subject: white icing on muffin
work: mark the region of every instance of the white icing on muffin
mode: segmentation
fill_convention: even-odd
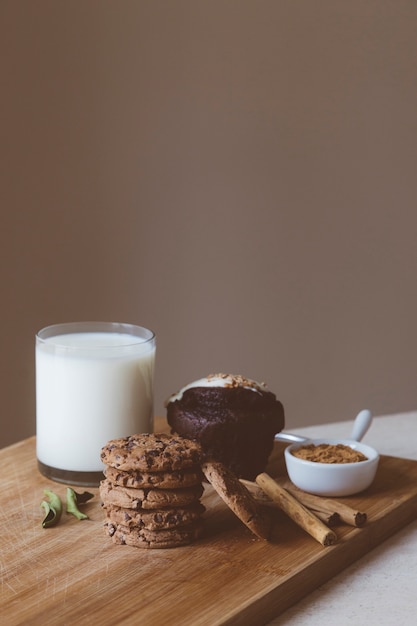
[[[211,387],[232,388],[241,387],[261,394],[268,391],[266,384],[249,379],[239,375],[216,373],[218,374],[211,374],[206,377],[199,379],[188,384],[176,393],[170,396],[165,403],[166,407],[170,402],[174,402],[181,399],[186,390],[197,387]]]

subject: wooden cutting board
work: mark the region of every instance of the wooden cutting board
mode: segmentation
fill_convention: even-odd
[[[174,549],[146,550],[114,545],[102,530],[103,515],[96,489],[89,489],[97,496],[84,507],[90,518],[81,522],[64,513],[59,526],[44,530],[41,525],[43,513],[40,507],[44,488],[50,487],[65,500],[65,485],[51,482],[37,472],[34,437],[0,451],[1,476],[0,511],[2,529],[0,543],[1,571],[0,613],[3,623],[9,625],[132,624],[151,626],[165,624],[187,626],[237,624],[262,624],[276,616],[417,517],[417,461],[382,456],[374,484],[366,493],[342,500],[368,515],[368,523],[360,529],[342,525],[336,527],[338,543],[324,548],[280,512],[276,510],[274,531],[271,542],[260,541],[236,518],[210,486],[206,486],[203,501],[206,507],[204,537],[193,545]],[[283,444],[276,443],[267,471],[274,475],[284,475]]]

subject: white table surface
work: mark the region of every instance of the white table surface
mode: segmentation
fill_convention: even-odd
[[[269,622],[269,626],[355,626],[362,624],[373,626],[415,626],[417,622],[417,510],[416,519],[411,523],[328,582],[318,588],[280,616]],[[374,418],[370,428],[362,441],[376,448],[381,454],[417,460],[417,411]],[[311,427],[292,429],[291,432],[309,437],[349,437],[353,423],[353,422],[341,422]]]

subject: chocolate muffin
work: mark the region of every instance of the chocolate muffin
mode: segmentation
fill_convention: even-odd
[[[221,374],[212,374],[187,385],[168,399],[166,403],[167,419],[172,432],[200,443],[205,459],[220,461],[239,477],[252,480],[265,469],[274,441],[274,435],[282,430],[285,422],[283,405],[265,385],[239,375]]]

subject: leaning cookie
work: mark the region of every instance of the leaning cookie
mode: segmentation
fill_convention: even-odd
[[[178,489],[138,489],[118,486],[106,479],[100,482],[99,491],[102,503],[104,508],[115,507],[121,507],[135,510],[144,509],[155,509],[185,506],[198,502],[203,493],[204,489],[201,483],[195,486]]]
[[[113,543],[121,545],[127,545],[139,548],[151,549],[172,548],[186,545],[191,543],[200,537],[202,532],[202,526],[201,519],[188,525],[168,530],[156,530],[154,531],[143,528],[129,528],[122,525],[116,524],[106,521],[104,525],[105,532],[111,537]]]
[[[101,449],[101,459],[104,464],[123,471],[132,471],[159,472],[181,470],[197,466],[201,462],[202,452],[199,444],[183,437],[170,435],[163,433],[159,434],[145,433],[111,440]]]
[[[186,526],[200,519],[205,510],[204,504],[198,503],[183,507],[171,508],[152,510],[135,510],[118,507],[111,507],[106,510],[107,521],[112,523],[116,526],[119,525],[131,529],[135,528],[139,529],[143,528],[152,531],[156,531],[181,527]]]
[[[219,462],[205,462],[202,466],[203,472],[208,481],[219,495],[242,522],[256,535],[262,539],[268,539],[270,535],[272,524],[272,520],[270,512],[257,504],[248,490],[230,470],[226,466]]]
[[[123,471],[107,465],[103,473],[109,481],[116,485],[133,488],[148,488],[175,489],[194,486],[202,482],[202,473],[200,467],[192,468],[188,470],[158,471],[160,472],[130,471]]]

